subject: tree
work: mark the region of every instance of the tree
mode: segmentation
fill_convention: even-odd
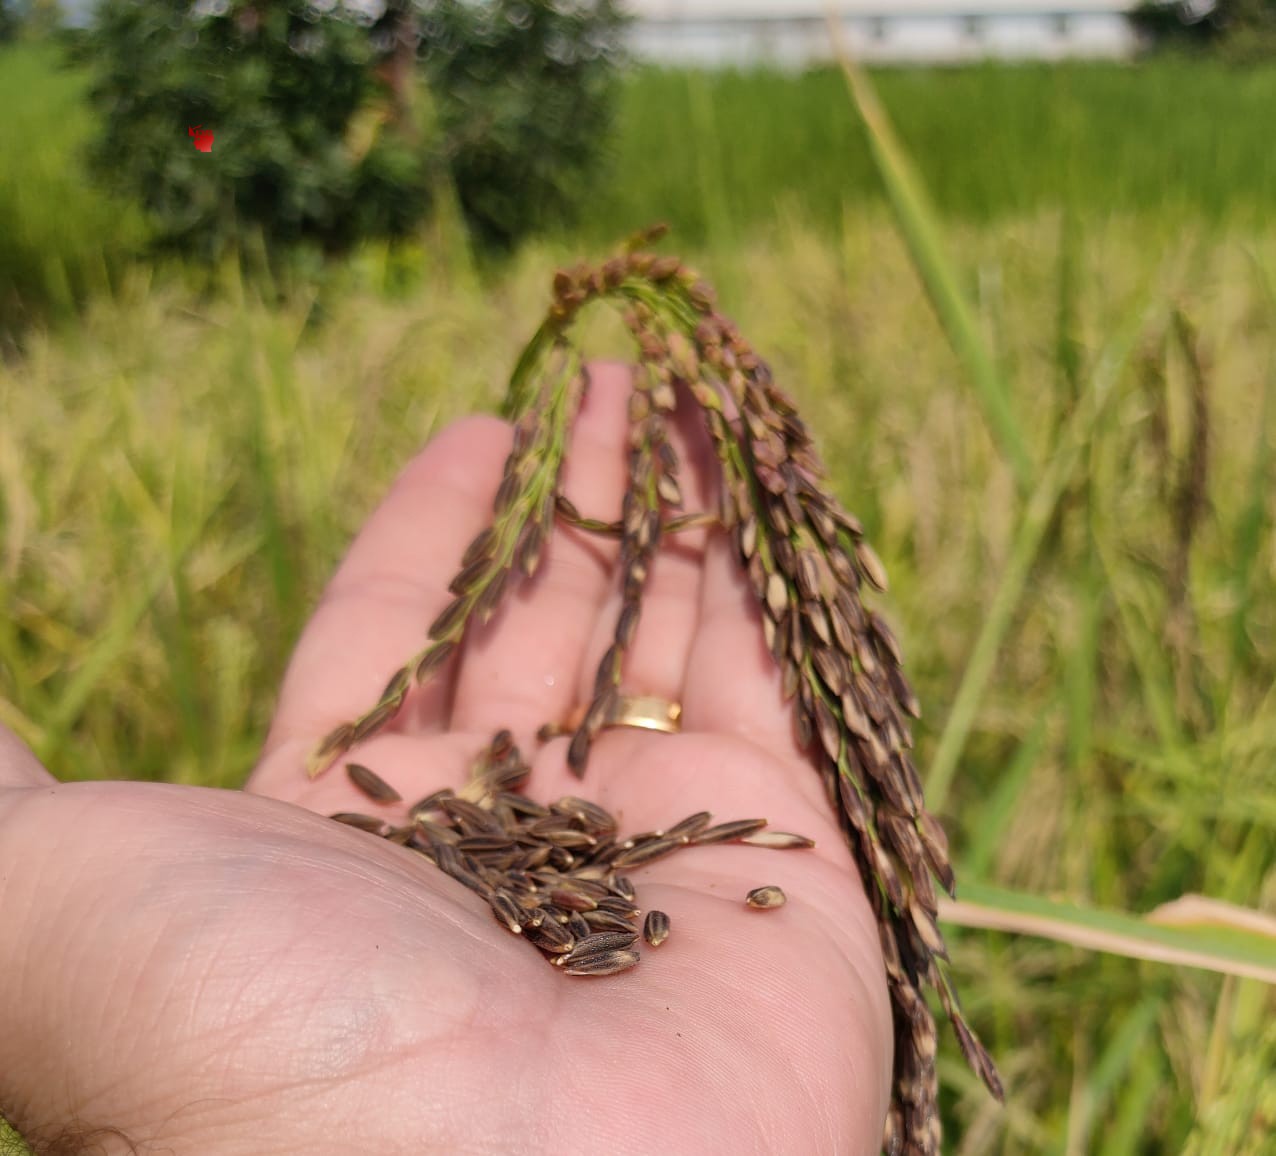
[[[616,68],[622,58],[620,45],[627,20],[615,0],[492,0],[480,5],[460,0],[438,0],[422,13],[422,59],[436,106],[447,161],[466,220],[484,243],[505,247],[537,228],[568,222],[586,194],[612,119]]]
[[[1133,15],[1134,22],[1156,46],[1173,46],[1209,49],[1238,62],[1270,59],[1276,56],[1276,0],[1145,0]]]
[[[48,36],[61,26],[62,14],[56,0],[0,0],[0,43],[16,40],[19,35]]]
[[[536,228],[567,217],[579,200],[608,122],[622,20],[612,0],[491,0],[480,7],[455,0],[394,0],[375,7],[360,0],[195,0],[103,0],[85,54],[98,68],[95,96],[106,117],[94,159],[99,171],[140,198],[154,220],[161,241],[213,259],[242,238],[247,228],[261,233],[272,247],[306,241],[334,252],[363,237],[396,237],[410,232],[430,209],[438,179],[449,174],[472,232],[483,242],[506,247]],[[194,128],[214,132],[212,151],[198,151],[187,135]]]
[[[21,25],[21,19],[17,3],[13,0],[0,0],[0,45],[16,38]]]
[[[388,172],[395,190],[424,199],[428,184],[423,158],[404,155],[394,139],[380,136],[360,150],[348,139],[357,113],[374,98],[371,48],[365,28],[330,4],[327,13],[295,0],[271,4],[227,0],[106,0],[99,11],[89,46],[100,70],[94,93],[106,116],[94,159],[99,170],[140,198],[153,218],[161,241],[207,257],[217,257],[249,227],[260,228],[272,243],[312,240],[329,249],[342,247],[361,233],[408,228],[417,216],[384,204]],[[187,137],[200,126],[214,133],[212,151],[198,152]]]

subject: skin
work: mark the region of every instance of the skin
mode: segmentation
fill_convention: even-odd
[[[504,726],[535,766],[527,790],[541,800],[581,792],[616,813],[625,833],[668,825],[701,808],[723,819],[758,817],[817,839],[815,851],[780,852],[741,846],[694,848],[633,872],[641,906],[669,912],[674,933],[629,973],[605,979],[565,978],[496,924],[481,900],[410,853],[322,818],[335,810],[376,810],[337,769],[309,782],[301,765],[318,736],[367,707],[442,605],[460,553],[487,520],[512,432],[502,421],[476,416],[449,427],[409,465],[357,538],[298,644],[260,760],[243,792],[126,782],[60,784],[10,735],[0,732],[0,887],[6,918],[0,945],[0,1109],[29,1138],[101,1128],[94,1151],[250,1156],[361,1151],[387,1153],[877,1153],[890,1090],[891,1017],[875,922],[816,775],[796,744],[755,608],[722,533],[685,533],[655,560],[623,689],[683,702],[683,733],[671,736],[613,727],[598,736],[583,784],[565,769],[566,738],[538,746],[533,732],[586,700],[618,611],[611,540],[558,531],[535,580],[517,588],[496,618],[356,756],[412,798],[465,779],[471,758]],[[587,516],[616,517],[624,487],[626,369],[598,364],[573,437],[564,491]],[[683,407],[675,431],[687,509],[715,508],[710,447]],[[769,882],[786,890],[788,906],[764,913],[745,909],[744,893]]]

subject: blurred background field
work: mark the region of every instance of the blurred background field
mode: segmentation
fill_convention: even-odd
[[[447,209],[402,241],[365,242],[326,262],[263,263],[250,242],[208,265],[151,250],[141,207],[92,183],[82,161],[101,126],[82,65],[67,67],[53,42],[0,46],[0,716],[64,779],[122,776],[235,787],[251,768],[292,643],[350,537],[407,458],[449,419],[497,404],[516,355],[546,307],[551,271],[661,219],[675,227],[666,247],[693,259],[814,426],[842,501],[861,517],[893,580],[885,606],[924,708],[917,744],[955,848],[959,881],[1139,915],[1191,892],[1276,914],[1276,462],[1276,151],[1270,147],[1276,61],[1237,66],[1204,56],[1126,62],[876,70],[871,78],[931,199],[984,369],[938,315],[840,72],[628,70],[603,168],[572,225],[542,229],[502,254],[482,247]],[[1276,1003],[1267,984],[1008,934],[948,929],[964,1002],[1007,1079],[1008,1106],[989,1103],[948,1042],[940,1055],[951,1152],[1263,1154],[1276,1134]],[[986,423],[977,376],[1004,384],[1031,469],[1023,477]],[[1037,515],[1029,498],[1079,429],[1075,466]],[[995,660],[982,681],[972,667],[982,632]],[[1083,423],[1097,383],[1112,391],[1102,415]],[[597,351],[624,355],[603,328]],[[986,638],[998,605],[1005,628]]]

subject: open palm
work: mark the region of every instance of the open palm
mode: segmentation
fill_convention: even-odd
[[[305,1153],[876,1153],[889,1094],[892,1028],[875,921],[818,779],[797,746],[749,593],[721,533],[679,534],[654,563],[622,688],[683,703],[682,735],[606,728],[596,740],[583,786],[565,770],[566,739],[539,746],[533,734],[586,699],[620,605],[610,575],[615,545],[568,530],[555,535],[541,570],[423,691],[414,691],[400,717],[356,755],[409,797],[465,781],[470,762],[498,728],[509,727],[534,768],[526,791],[542,801],[577,792],[598,800],[631,832],[668,825],[701,808],[721,819],[761,817],[817,839],[816,850],[784,853],[742,845],[693,848],[632,872],[642,906],[670,913],[674,934],[630,972],[602,979],[566,977],[496,924],[483,901],[415,855],[320,816],[371,806],[338,771],[308,782],[301,766],[316,738],[365,707],[420,639],[470,538],[486,523],[511,434],[503,422],[474,417],[445,430],[405,472],[340,567],[295,654],[263,756],[244,793],[124,782],[60,785],[3,734],[0,740],[0,876],[7,932],[0,944],[0,1109],[29,1137],[99,1129],[98,1151],[138,1151],[221,1156]],[[614,518],[624,492],[625,370],[599,365],[574,432],[564,490],[586,515]],[[693,420],[683,416],[676,432],[688,508],[715,508],[708,449]],[[744,892],[763,883],[779,883],[790,899],[780,911],[748,912]]]

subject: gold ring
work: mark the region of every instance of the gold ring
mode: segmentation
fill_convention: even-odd
[[[682,704],[654,696],[630,696],[618,695],[612,709],[602,723],[602,727],[630,727],[673,734],[681,731]]]

